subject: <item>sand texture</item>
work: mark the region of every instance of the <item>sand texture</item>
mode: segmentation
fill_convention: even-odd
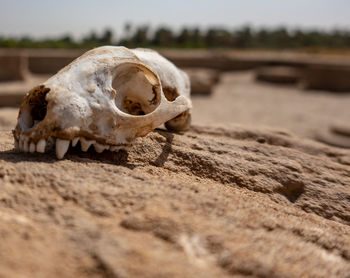
[[[350,277],[350,150],[332,147],[312,140],[315,132],[327,130],[332,122],[346,123],[350,116],[350,96],[321,92],[302,92],[298,88],[256,83],[252,72],[223,74],[210,97],[200,96],[194,98],[193,127],[186,133],[172,133],[160,128],[143,138],[138,138],[134,147],[128,152],[98,154],[91,150],[83,154],[78,147],[70,149],[63,160],[57,160],[54,153],[40,154],[27,154],[14,151],[11,130],[16,122],[17,108],[0,108],[0,278],[29,277],[101,277],[114,278],[137,277],[267,277]]]
[[[350,277],[350,151],[332,148],[282,131],[225,125],[221,127],[193,126],[189,132],[178,134],[158,130],[139,140],[129,153],[82,153],[76,149],[71,149],[64,160],[58,161],[53,153],[37,155],[17,153],[12,146],[12,137],[9,131],[1,131],[0,158],[0,231],[1,237],[0,260],[0,277],[296,277]]]

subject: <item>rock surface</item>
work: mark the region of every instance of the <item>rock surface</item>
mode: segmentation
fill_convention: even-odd
[[[93,152],[82,153],[76,148],[71,149],[64,160],[58,161],[53,154],[25,154],[14,151],[10,130],[13,119],[2,123],[0,135],[0,277],[268,277],[350,277],[350,151],[333,148],[280,130],[232,125],[210,127],[195,125],[185,134],[175,134],[160,129],[137,141],[136,145],[128,154],[124,152],[97,154]]]
[[[216,70],[203,68],[184,68],[183,70],[187,73],[190,79],[191,87],[191,95],[208,95],[212,94],[215,85],[219,82],[220,76],[220,72]]]
[[[301,83],[303,88],[308,89],[313,89],[328,90],[338,92],[350,92],[350,82],[349,78],[350,70],[350,65],[338,65],[336,64],[327,66],[318,64],[313,65],[309,65],[303,70]]]
[[[293,67],[269,66],[271,67],[261,67],[256,69],[255,72],[255,76],[256,80],[273,83],[288,84],[296,84],[300,81],[301,71],[300,69]]]
[[[0,82],[10,81],[17,80],[23,80],[25,79],[27,74],[28,74],[27,61],[26,57],[19,55],[12,55],[9,53],[3,56],[0,50]]]

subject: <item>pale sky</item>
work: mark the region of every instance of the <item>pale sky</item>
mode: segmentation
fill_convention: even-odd
[[[120,37],[125,23],[129,22],[135,25],[148,24],[152,27],[164,25],[177,29],[185,25],[192,27],[196,26],[204,28],[208,26],[221,26],[230,28],[239,27],[243,25],[250,24],[255,27],[274,27],[282,25],[293,28],[297,27],[327,29],[337,28],[350,29],[350,0],[225,0],[113,0],[0,0],[0,35],[13,36],[29,35],[36,37],[50,36],[52,37],[65,34],[71,34],[78,38],[92,30],[99,32],[108,26],[117,33],[117,37]]]

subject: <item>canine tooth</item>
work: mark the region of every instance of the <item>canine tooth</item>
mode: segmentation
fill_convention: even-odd
[[[77,144],[79,140],[79,137],[75,137],[72,141],[72,145],[74,148]]]
[[[31,153],[35,152],[36,147],[35,143],[31,142],[29,146],[29,152]]]
[[[83,137],[81,137],[80,140],[81,146],[81,150],[85,152],[88,150],[91,145],[92,144],[96,142],[93,140],[87,140]]]
[[[62,159],[66,153],[69,147],[70,141],[68,140],[57,139],[56,142],[56,155],[58,159]]]
[[[37,144],[36,147],[36,151],[40,153],[44,153],[45,151],[46,144],[46,140],[44,139],[40,139]]]

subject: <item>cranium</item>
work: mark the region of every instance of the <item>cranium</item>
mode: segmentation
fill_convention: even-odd
[[[165,124],[168,129],[173,129],[178,131],[188,129],[190,122],[190,111],[191,107],[189,79],[186,74],[156,52],[151,50],[141,49],[130,50],[124,47],[104,46],[88,51],[42,84],[32,89],[25,97],[20,108],[17,125],[13,132],[16,148],[25,152],[44,152],[55,146],[57,158],[63,158],[71,143],[73,147],[80,141],[81,149],[86,152],[92,144],[97,152],[101,152],[105,150],[116,151],[130,147],[136,137],[144,136],[160,125]]]

